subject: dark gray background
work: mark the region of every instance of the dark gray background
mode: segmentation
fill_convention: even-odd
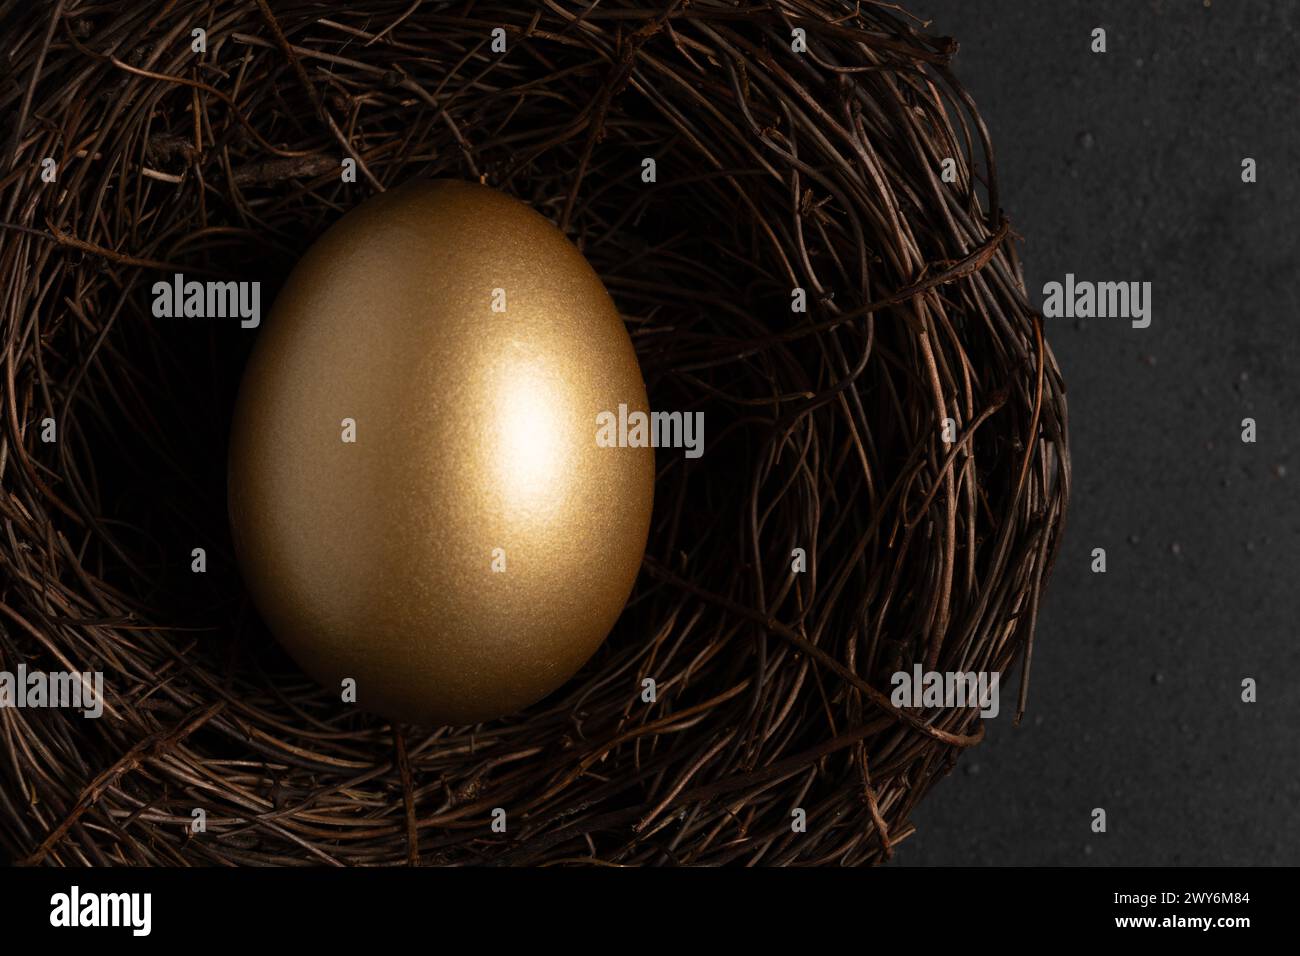
[[[906,6],[961,43],[954,70],[974,96],[992,134],[1006,211],[1020,234],[1031,301],[1041,307],[1043,283],[1064,278],[1152,282],[1153,324],[1140,331],[1122,319],[1056,320],[1047,329],[1067,382],[1075,482],[1064,547],[1040,617],[1027,716],[1019,728],[1012,727],[1014,680],[984,744],[967,755],[912,816],[920,831],[898,849],[900,864],[1300,864],[1300,461],[1297,456],[1300,295],[1300,51],[1300,3],[1239,0],[1035,2],[1024,0],[913,0]],[[1239,682],[1248,675],[1259,681],[1259,703],[1241,703]],[[1107,549],[1108,573],[1090,573],[1092,548]],[[1090,53],[1091,30],[1107,29],[1108,53]],[[1241,183],[1242,158],[1258,160],[1258,183]],[[1090,832],[1093,807],[1107,809],[1108,833]],[[1257,419],[1258,443],[1242,444],[1240,421]]]

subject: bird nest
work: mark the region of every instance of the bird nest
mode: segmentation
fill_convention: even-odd
[[[896,706],[890,679],[898,671],[1019,673],[1016,719],[1022,711],[1039,600],[1059,543],[1069,488],[1064,385],[1026,293],[984,123],[949,68],[957,46],[891,4],[823,1],[523,2],[180,0],[167,4],[0,1],[0,280],[4,370],[0,451],[0,671],[102,673],[103,716],[50,706],[0,708],[0,843],[16,861],[37,864],[858,864],[884,861],[913,830],[910,812],[984,730],[976,706]],[[573,680],[528,711],[473,727],[396,727],[341,703],[292,665],[252,610],[234,563],[226,517],[226,452],[233,396],[255,334],[236,323],[153,318],[150,285],[174,274],[262,281],[268,301],[311,240],[368,196],[419,176],[478,180],[520,198],[561,226],[597,269],[628,324],[654,407],[706,413],[710,448],[701,459],[660,453],[648,552],[631,601],[605,645]],[[193,548],[206,549],[207,571],[193,572]]]

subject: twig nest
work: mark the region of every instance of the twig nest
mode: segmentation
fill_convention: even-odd
[[[0,844],[21,861],[48,863],[396,863],[851,864],[881,861],[911,832],[910,810],[983,732],[978,707],[894,703],[890,683],[897,673],[1024,673],[1040,597],[1056,552],[1069,489],[1064,387],[1023,284],[985,127],[948,67],[955,46],[901,12],[826,0],[668,4],[556,2],[394,5],[361,0],[345,9],[305,6],[276,15],[254,0],[225,6],[219,21],[198,0],[182,0],[162,13],[126,2],[58,12],[26,4],[0,42],[17,82],[0,90],[0,111],[14,118],[0,189],[0,282],[8,376],[0,460],[5,590],[0,627],[2,666],[103,674],[103,717],[68,709],[5,708]],[[478,179],[531,205],[576,242],[608,288],[633,338],[653,409],[706,416],[705,454],[659,448],[648,550],[629,604],[598,654],[554,694],[516,715],[478,726],[418,731],[361,713],[304,675],[268,635],[237,574],[226,522],[225,460],[234,394],[256,333],[230,321],[155,318],[148,290],[173,274],[261,283],[268,304],[307,245],[369,196],[416,178]],[[1007,678],[1003,720],[1024,703],[1024,685]]]

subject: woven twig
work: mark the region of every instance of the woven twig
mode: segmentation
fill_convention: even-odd
[[[1069,489],[1064,386],[1025,291],[984,125],[948,68],[956,46],[889,4],[783,0],[766,3],[496,2],[43,2],[0,0],[0,317],[4,347],[0,437],[0,666],[104,672],[107,706],[98,721],[67,710],[0,709],[0,843],[23,862],[52,864],[361,864],[416,863],[809,864],[878,862],[913,831],[909,812],[983,730],[974,708],[899,710],[889,702],[889,675],[913,667],[1026,673],[1038,602],[1056,552]],[[300,674],[273,643],[242,594],[225,520],[225,448],[231,401],[253,333],[228,325],[153,320],[147,290],[162,270],[279,283],[310,240],[368,195],[416,176],[479,179],[519,197],[566,228],[602,275],[633,333],[654,408],[706,412],[710,443],[703,459],[660,454],[654,525],[638,589],[608,643],[572,682],[530,711],[477,727],[416,731],[353,712]],[[207,548],[208,573],[190,573],[194,546]],[[356,160],[357,182],[340,181],[342,159]],[[494,807],[507,811],[505,834],[489,827]],[[639,697],[645,677],[656,680],[656,702]],[[791,572],[796,548],[807,550],[807,571]],[[643,158],[656,160],[656,182],[642,181]],[[195,808],[205,810],[207,832],[191,832]],[[57,180],[41,181],[44,158],[57,162]],[[806,290],[807,312],[792,311],[794,289]],[[42,441],[44,419],[56,420],[57,442]],[[205,30],[206,52],[192,51],[193,29]]]

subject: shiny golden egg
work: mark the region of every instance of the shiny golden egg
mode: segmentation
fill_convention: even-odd
[[[369,199],[344,216],[311,246],[288,278],[253,348],[235,408],[229,462],[229,509],[236,552],[248,590],[269,628],[304,670],[345,701],[351,687],[357,706],[390,718],[424,725],[467,724],[508,714],[542,699],[569,679],[599,647],[624,607],[643,558],[652,507],[655,456],[651,447],[607,447],[597,441],[598,419],[620,409],[649,411],[633,344],[608,293],[583,255],[545,217],[495,189],[473,183],[440,180],[411,183]]]

